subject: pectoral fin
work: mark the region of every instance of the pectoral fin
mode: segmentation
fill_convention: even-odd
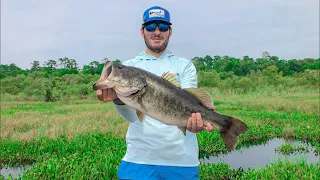
[[[145,119],[145,116],[147,116],[143,113],[139,111],[136,111],[136,113],[141,123],[143,123]]]
[[[161,77],[174,85],[179,88],[180,88],[180,85],[177,79],[174,75],[169,73],[170,72],[165,72],[167,73],[163,73]]]
[[[185,88],[184,90],[195,96],[201,103],[201,104],[209,109],[212,109],[213,103],[213,101],[209,93],[206,91],[202,89],[198,88]]]
[[[186,127],[185,126],[182,126],[178,127],[184,134],[186,137]]]

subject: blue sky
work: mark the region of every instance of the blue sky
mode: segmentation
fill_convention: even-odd
[[[145,45],[139,30],[144,10],[154,5],[158,5],[167,9],[171,14],[173,34],[168,47],[175,55],[190,59],[196,56],[201,57],[208,55],[213,56],[217,55],[222,56],[226,55],[240,58],[246,55],[255,58],[261,57],[263,51],[267,51],[272,55],[276,55],[282,59],[311,57],[316,58],[320,57],[319,52],[319,0],[270,0],[266,1],[248,0],[227,0],[223,1],[213,0],[194,1],[190,0],[179,1],[167,0],[124,0],[120,1],[98,0],[93,1],[73,0],[40,0],[1,0],[1,64],[8,64],[13,63],[22,68],[30,68],[33,61],[38,60],[41,64],[50,59],[57,60],[62,57],[74,58],[78,63],[80,68],[94,60],[99,61],[106,57],[112,60],[116,59],[125,60],[132,58],[145,49]]]

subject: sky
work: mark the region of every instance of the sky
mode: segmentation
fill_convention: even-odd
[[[15,63],[19,68],[30,69],[32,61],[39,61],[41,66],[46,61],[51,59],[56,61],[60,58],[66,57],[75,59],[80,67],[93,61],[102,62],[103,57],[112,60],[118,59],[124,61],[133,58],[146,49],[144,41],[140,34],[143,12],[149,7],[157,5],[165,8],[170,12],[173,32],[169,42],[168,49],[178,56],[190,59],[195,57],[214,56],[230,56],[240,58],[246,55],[255,58],[261,57],[264,50],[282,59],[300,59],[309,57],[314,58],[320,57],[319,52],[319,0],[270,0],[266,1],[248,0],[205,0],[199,1],[183,0],[123,0],[119,1],[101,0],[90,1],[78,0],[1,0],[1,64]]]

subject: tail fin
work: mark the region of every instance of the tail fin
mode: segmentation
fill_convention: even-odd
[[[237,146],[238,140],[238,136],[241,134],[246,133],[248,129],[247,125],[238,119],[237,119],[233,117],[229,117],[230,121],[230,126],[227,128],[221,130],[220,133],[222,137],[224,142],[229,148],[233,150]]]

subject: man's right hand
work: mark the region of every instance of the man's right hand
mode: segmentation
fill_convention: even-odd
[[[112,100],[115,104],[123,105],[124,103],[118,98],[116,93],[114,89],[110,88],[102,90],[98,90],[97,89],[96,94],[99,100],[104,101],[102,102],[107,102]]]

